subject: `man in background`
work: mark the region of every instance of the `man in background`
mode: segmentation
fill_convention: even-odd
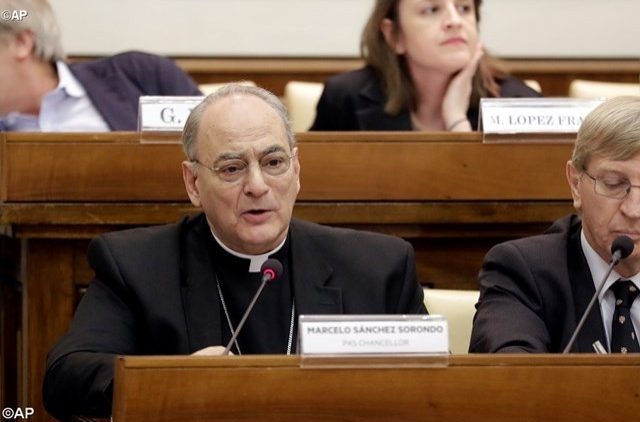
[[[571,215],[558,220],[542,235],[503,243],[493,248],[486,256],[479,276],[480,296],[473,325],[470,352],[523,352],[538,353],[563,351],[569,341],[597,288],[606,274],[612,256],[610,251],[614,239],[622,235],[630,237],[635,247],[632,253],[618,264],[605,281],[597,303],[592,309],[571,351],[576,352],[595,352],[594,345],[613,353],[639,352],[637,334],[640,327],[640,299],[636,299],[640,282],[640,97],[618,97],[603,103],[586,117],[578,133],[572,159],[566,163],[566,174],[578,215]]]
[[[190,78],[170,60],[159,56],[138,52],[129,52],[94,61],[70,64],[65,61],[60,36],[60,31],[51,7],[46,0],[0,0],[0,10],[9,12],[26,11],[26,15],[20,19],[0,20],[0,131],[131,131],[137,129],[138,100],[141,95],[200,95],[198,88]]]

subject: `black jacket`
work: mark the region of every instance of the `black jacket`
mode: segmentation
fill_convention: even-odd
[[[327,80],[322,94],[317,106],[316,118],[310,130],[315,131],[408,131],[413,129],[408,109],[395,116],[386,113],[384,109],[387,98],[382,92],[379,81],[371,67],[366,67],[361,69],[335,75]],[[501,97],[540,97],[539,93],[533,90],[514,77],[509,77],[499,82],[501,87]],[[476,130],[478,125],[478,106],[471,105],[467,113],[473,129]]]
[[[138,124],[138,107],[139,97],[145,95],[172,96],[178,95],[195,96],[202,95],[193,80],[172,61],[167,58],[151,54],[139,52],[128,52],[93,61],[74,63],[69,66],[70,70],[86,90],[88,96],[111,130],[116,131],[136,131]]]
[[[479,277],[480,287],[480,296],[474,320],[469,352],[558,353],[564,349],[595,291],[594,282],[580,242],[581,222],[579,216],[571,215],[556,221],[545,234],[503,243],[492,248],[485,257]],[[592,345],[598,339],[603,345],[607,344],[600,307],[594,305],[571,352],[594,352]]]
[[[117,355],[160,355],[189,354],[205,347],[222,344],[220,303],[206,241],[211,231],[201,214],[176,224],[108,233],[95,239],[89,247],[89,262],[95,273],[95,278],[80,303],[69,331],[49,353],[43,389],[44,404],[48,411],[58,418],[65,419],[72,415],[106,416],[110,414],[114,360]],[[422,289],[417,281],[413,249],[405,240],[379,234],[327,227],[294,219],[290,226],[290,258],[297,314],[408,314],[425,313]]]

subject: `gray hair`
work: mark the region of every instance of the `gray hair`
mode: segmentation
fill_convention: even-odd
[[[27,11],[27,16],[21,20],[0,20],[0,42],[5,36],[16,35],[24,31],[29,31],[33,33],[35,40],[34,54],[39,58],[46,61],[51,62],[64,59],[64,51],[62,47],[60,32],[54,13],[49,3],[45,0],[0,0],[0,11],[14,11],[23,10]]]
[[[195,156],[196,142],[202,118],[207,108],[214,103],[224,98],[236,95],[252,95],[261,99],[271,107],[277,113],[281,120],[285,129],[288,143],[291,150],[296,146],[295,136],[290,124],[286,108],[279,98],[267,90],[259,87],[230,83],[222,87],[204,98],[204,100],[193,109],[186,122],[182,134],[182,140],[183,150],[188,159],[193,160]]]
[[[625,160],[640,152],[640,96],[621,96],[610,99],[597,107],[585,118],[578,132],[572,159],[573,166],[579,170],[586,170],[590,158],[595,155],[615,160]]]

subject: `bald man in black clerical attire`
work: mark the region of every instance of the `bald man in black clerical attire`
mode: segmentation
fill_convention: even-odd
[[[62,420],[74,415],[108,416],[111,411],[114,359],[116,355],[155,354],[218,354],[229,341],[260,283],[260,266],[269,258],[277,258],[283,265],[282,277],[265,288],[231,350],[235,354],[295,354],[298,314],[426,314],[421,286],[417,283],[413,250],[407,242],[385,235],[327,227],[291,218],[300,183],[300,168],[295,141],[283,104],[272,94],[260,88],[230,84],[209,96],[193,110],[183,130],[183,146],[187,158],[182,164],[183,179],[191,202],[205,212],[170,225],[121,231],[100,236],[90,244],[88,258],[96,275],[79,305],[70,329],[49,353],[43,391],[46,410]]]

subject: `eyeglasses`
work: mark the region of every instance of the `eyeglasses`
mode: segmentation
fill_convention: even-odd
[[[605,179],[595,177],[584,171],[587,176],[594,181],[594,192],[599,195],[615,199],[623,199],[627,197],[632,188],[640,188],[640,186],[631,184],[628,180],[615,178],[614,177]]]
[[[236,159],[224,160],[221,164],[216,167],[210,167],[202,163],[197,159],[192,159],[191,162],[205,167],[219,177],[221,181],[232,183],[240,181],[248,174],[250,165],[247,161],[240,159]],[[276,151],[267,154],[259,160],[260,169],[263,175],[275,177],[282,175],[290,168],[292,160],[296,154],[290,155],[283,151]]]

